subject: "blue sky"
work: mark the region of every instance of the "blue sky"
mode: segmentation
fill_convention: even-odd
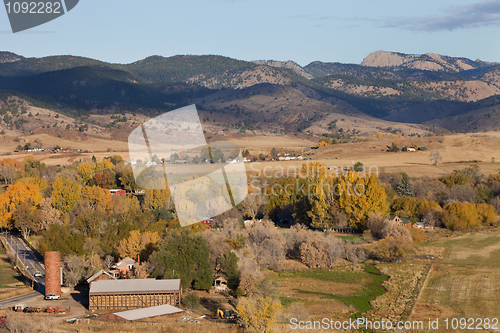
[[[12,34],[5,9],[0,9],[0,50],[13,52],[29,57],[66,54],[78,55],[116,63],[129,63],[153,55],[171,56],[179,54],[218,54],[244,60],[294,60],[302,66],[316,60],[328,62],[359,63],[371,52],[381,50],[420,54],[430,52],[446,55],[500,62],[500,1],[440,0],[403,1],[399,0],[354,0],[348,1],[326,0],[319,1],[309,0],[185,0],[181,1],[133,0],[82,0],[73,10],[53,21],[27,31]]]

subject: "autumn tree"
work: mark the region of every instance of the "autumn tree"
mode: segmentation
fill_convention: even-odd
[[[491,205],[484,203],[480,204],[477,204],[476,207],[481,222],[487,225],[494,225],[498,220],[498,216],[495,211],[495,208]]]
[[[119,183],[125,190],[129,192],[133,192],[139,189],[138,185],[136,183],[134,175],[132,169],[128,166],[122,166],[121,163],[116,167],[117,176],[118,176]]]
[[[243,214],[247,217],[253,220],[266,204],[267,202],[266,198],[265,193],[257,191],[252,186],[248,186],[248,194],[246,198],[241,203],[241,209]]]
[[[376,259],[387,261],[392,261],[400,259],[406,259],[413,252],[412,243],[403,237],[394,237],[390,236],[374,243],[372,247],[370,255]]]
[[[144,231],[142,234],[139,230],[134,230],[130,232],[129,237],[121,240],[118,246],[118,252],[122,258],[129,257],[136,259],[138,255],[148,247],[152,247],[156,246],[160,239],[160,238],[157,232]],[[143,258],[144,261],[146,258]]]
[[[476,208],[476,205],[472,203],[458,202],[460,203],[452,203],[445,206],[444,208],[447,214],[444,219],[444,222],[447,228],[453,231],[460,230],[467,230],[475,228],[480,225],[480,217]]]
[[[356,229],[363,229],[369,215],[375,212],[379,212],[383,215],[387,215],[389,210],[386,193],[384,189],[380,184],[374,173],[364,177],[359,177],[358,172],[350,171],[338,178],[333,190],[337,197],[337,202],[339,209],[349,217],[349,221],[350,226]]]
[[[315,233],[310,233],[304,242],[300,245],[299,249],[302,262],[308,266],[309,268],[316,269],[332,268],[335,263],[340,259],[344,258],[344,249],[342,241],[334,237],[324,237],[323,235]]]
[[[79,185],[77,182],[63,176],[57,178],[54,182],[52,186],[52,201],[54,208],[58,209],[62,215],[72,210],[75,206],[80,200],[81,196],[81,190]]]
[[[245,323],[247,327],[251,332],[266,333],[272,333],[272,327],[276,322],[278,311],[281,307],[281,302],[278,300],[274,300],[270,297],[269,297],[255,299],[251,298],[241,298],[238,303],[236,310],[238,315]]]
[[[98,186],[83,186],[81,189],[81,200],[85,200],[89,203],[90,208],[96,210],[96,209],[104,211],[110,206],[111,200],[111,194],[106,190]]]
[[[27,202],[22,202],[13,213],[14,226],[22,232],[23,238],[27,240],[32,232],[35,232],[41,229],[42,221],[42,217],[39,210],[38,210]]]
[[[25,176],[30,177],[40,177],[42,172],[46,169],[46,165],[38,160],[32,157],[27,157],[23,159],[24,171]]]
[[[145,189],[143,205],[143,210],[152,210],[156,209],[160,207],[169,207],[171,204],[171,196],[170,191],[167,186],[167,189],[157,189],[153,190],[149,189]]]
[[[114,176],[115,175],[110,172],[96,172],[90,183],[102,188],[109,189],[116,187]]]
[[[86,185],[92,179],[93,179],[95,172],[94,173],[94,168],[90,163],[86,162],[83,163],[77,166],[78,173],[80,176],[82,185]]]
[[[0,161],[0,178],[4,183],[5,184],[9,184],[13,183],[15,179],[22,176],[23,170],[24,172],[22,163],[19,162],[11,158],[7,158]]]
[[[30,184],[25,185],[20,182],[17,182],[7,188],[5,192],[0,195],[0,227],[11,227],[13,222],[13,214],[18,207],[23,203],[25,203],[32,207],[38,206],[42,198],[38,185]]]

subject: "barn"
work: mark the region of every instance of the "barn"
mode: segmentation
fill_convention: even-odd
[[[149,307],[166,304],[174,306],[179,306],[181,302],[182,290],[180,279],[161,280],[151,279],[121,279],[117,280],[101,280],[93,281],[90,286],[89,297],[89,311],[106,310],[128,310]]]

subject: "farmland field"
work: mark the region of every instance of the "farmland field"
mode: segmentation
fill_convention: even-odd
[[[426,246],[444,248],[443,259],[433,265],[412,315],[412,319],[445,318],[500,318],[500,310],[498,306],[500,299],[500,287],[498,283],[500,279],[500,232],[487,232],[485,233],[473,233],[459,237],[447,238],[427,243]]]
[[[299,302],[304,311],[308,313],[311,319],[332,318],[345,318],[352,314],[360,312],[366,312],[371,309],[370,301],[384,293],[384,289],[379,285],[388,278],[382,275],[372,266],[356,266],[348,268],[341,267],[329,270],[311,270],[285,271],[278,273],[273,273],[274,278],[280,283],[279,293],[281,301],[285,307],[290,306],[295,302]]]

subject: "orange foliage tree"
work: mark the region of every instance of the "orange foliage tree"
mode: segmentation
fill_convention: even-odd
[[[25,185],[20,182],[18,182],[8,187],[4,193],[0,195],[0,227],[7,228],[12,228],[13,216],[14,211],[23,203],[26,203],[31,206],[38,206],[42,198],[38,185],[30,184]]]

